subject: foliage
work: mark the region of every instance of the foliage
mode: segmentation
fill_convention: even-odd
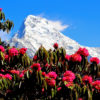
[[[5,15],[2,11],[0,7],[0,30],[6,31],[7,33],[11,30],[12,26],[13,28],[14,26],[13,22],[8,19],[6,21],[5,16]]]

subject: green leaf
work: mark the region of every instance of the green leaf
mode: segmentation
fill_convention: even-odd
[[[45,78],[43,81],[45,89],[47,90],[47,84],[45,80]]]
[[[83,94],[85,95],[87,89],[86,85],[84,86],[83,87]]]
[[[58,62],[58,65],[61,69],[61,64],[62,63]]]
[[[55,95],[55,91],[52,87],[51,92],[52,97],[53,99]]]
[[[92,95],[90,90],[88,88],[88,100],[92,100]]]
[[[28,80],[29,78],[29,71],[27,71],[26,73]]]

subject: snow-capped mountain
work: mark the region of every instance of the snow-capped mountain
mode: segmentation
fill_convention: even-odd
[[[75,53],[78,49],[79,47],[83,47],[85,46],[82,46],[75,41],[64,35],[60,32],[59,31],[56,27],[51,21],[41,17],[37,16],[29,15],[25,20],[23,23],[23,24],[18,32],[19,33],[17,33],[11,38],[10,43],[11,46],[15,46],[19,48],[26,47],[24,48],[28,48],[27,52],[31,58],[38,49],[42,44],[46,49],[53,49],[53,45],[56,41],[58,43],[61,48],[61,46],[64,47],[66,50],[67,54],[71,54]],[[100,58],[100,48],[94,48],[86,47],[88,49],[91,56],[95,56]]]

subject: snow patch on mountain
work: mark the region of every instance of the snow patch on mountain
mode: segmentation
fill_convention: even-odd
[[[53,45],[56,41],[59,45],[59,47],[64,47],[66,50],[67,54],[71,54],[75,53],[78,49],[80,47],[85,47],[80,45],[80,44],[66,36],[61,33],[60,31],[68,27],[68,25],[64,25],[62,28],[60,21],[59,23],[58,21],[54,23],[54,22],[38,16],[29,15],[25,20],[22,25],[18,32],[19,33],[17,33],[11,38],[10,43],[11,46],[15,46],[19,48],[26,47],[24,48],[28,48],[28,51],[27,52],[30,57],[33,57],[34,54],[42,44],[47,50],[51,48],[52,49],[53,49]],[[95,56],[100,58],[100,48],[96,48],[86,47],[88,49],[91,56]]]

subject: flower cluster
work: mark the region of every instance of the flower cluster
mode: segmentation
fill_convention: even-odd
[[[58,93],[62,88],[63,87],[58,87],[57,89]]]
[[[100,93],[100,80],[97,80],[93,82],[92,85],[95,89],[96,88]]]
[[[66,82],[65,86],[68,87],[73,86],[73,81],[75,78],[75,74],[71,71],[66,71],[63,75],[63,79],[62,77],[63,82]]]
[[[70,59],[70,55],[66,54],[65,56],[65,60],[69,61]]]
[[[99,64],[100,60],[96,57],[92,57],[91,59],[90,57],[90,62],[94,63]]]
[[[10,73],[19,75],[20,71],[18,70],[10,70]]]
[[[76,53],[84,56],[85,57],[89,56],[89,53],[87,49],[85,48],[79,48],[77,52]]]
[[[83,76],[82,80],[84,84],[91,84],[92,82],[92,77],[87,75]]]
[[[27,49],[28,48],[21,48],[19,51],[20,54],[24,55],[26,53]]]
[[[17,56],[18,54],[18,50],[16,48],[13,48],[9,49],[9,56],[13,57],[11,56]]]
[[[58,48],[58,43],[54,43],[53,47],[56,49]]]
[[[48,85],[52,87],[55,86],[56,82],[57,74],[54,72],[53,71],[49,72],[46,76],[46,81],[48,84]]]
[[[46,69],[47,67],[50,68],[50,66],[47,62],[45,65]]]
[[[56,83],[55,79],[48,79],[47,77],[46,81],[49,86],[54,87]]]
[[[9,74],[4,74],[6,75],[0,74],[0,77],[5,78],[11,80],[12,80],[12,76]]]
[[[0,11],[2,11],[2,8],[0,8]]]
[[[46,73],[44,72],[42,72],[42,76],[46,76]]]
[[[75,78],[75,74],[71,71],[66,71],[63,75],[63,76],[62,80],[68,82],[73,82],[73,81]]]
[[[33,61],[36,61],[37,60],[37,56],[36,55],[33,57]]]
[[[24,73],[21,73],[19,76],[21,79],[24,75]]]
[[[80,55],[75,53],[76,54],[72,54],[70,57],[70,60],[74,62],[81,62],[82,58]]]
[[[4,48],[1,44],[0,46],[0,51],[3,52],[6,50]]]
[[[39,63],[35,63],[30,67],[33,69],[37,71],[40,71],[41,69],[40,64]]]
[[[55,79],[57,78],[57,76],[56,72],[50,71],[52,72],[50,72],[45,76],[49,76],[47,77]]]
[[[5,54],[4,56],[6,61],[10,60],[9,59],[9,55]]]

